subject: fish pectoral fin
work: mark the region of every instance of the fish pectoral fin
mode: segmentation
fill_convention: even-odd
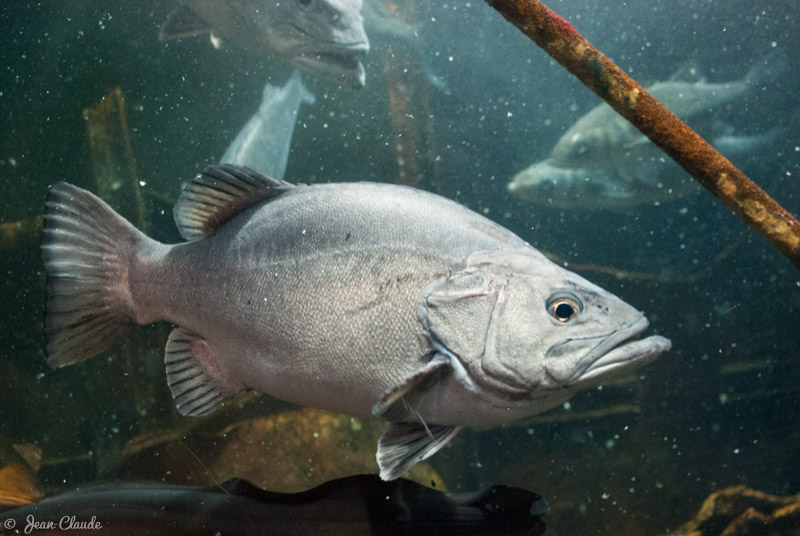
[[[433,455],[453,438],[460,430],[461,426],[427,425],[421,422],[401,422],[390,424],[389,428],[384,432],[378,443],[377,460],[380,470],[380,477],[384,480],[393,480],[399,477],[417,463],[426,459]]]
[[[218,368],[214,354],[205,339],[182,328],[176,328],[170,333],[165,352],[165,361],[168,385],[175,400],[178,410],[182,415],[198,417],[212,413],[226,398],[245,390],[240,386],[234,385],[229,381],[225,381],[223,372]]]
[[[219,227],[238,214],[257,203],[273,199],[294,186],[290,183],[273,179],[244,166],[214,164],[209,166],[185,185],[173,210],[175,220],[181,235],[187,242],[214,235]]]
[[[373,415],[392,422],[398,422],[417,417],[416,411],[425,395],[433,385],[437,384],[452,372],[450,359],[446,356],[437,352],[427,364],[408,377],[400,384],[383,394],[377,404],[373,406],[372,411]]]
[[[168,41],[177,39],[196,36],[211,32],[211,28],[209,24],[198,16],[195,12],[183,6],[172,11],[167,17],[165,22],[160,29],[159,38],[162,41]]]

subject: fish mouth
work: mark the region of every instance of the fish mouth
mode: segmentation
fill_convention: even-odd
[[[349,81],[354,89],[359,89],[365,86],[365,71],[359,57],[369,50],[368,45],[355,45],[345,49],[312,51],[303,53],[292,60],[292,64],[297,68],[310,74],[338,82]]]
[[[671,342],[664,337],[655,335],[642,339],[633,339],[648,328],[650,322],[643,316],[638,320],[606,337],[581,358],[569,376],[565,378],[558,378],[569,384],[585,383],[593,381],[601,377],[637,368],[653,361],[663,352],[670,350]]]

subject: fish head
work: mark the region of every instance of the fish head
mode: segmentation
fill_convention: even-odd
[[[611,129],[594,126],[588,126],[581,129],[570,128],[558,141],[551,152],[550,160],[560,166],[567,166],[586,167],[595,162],[606,162],[608,157],[608,151],[617,149],[612,143]]]
[[[588,168],[599,168],[611,166],[631,151],[631,144],[635,145],[645,138],[634,127],[604,102],[593,109],[574,123],[560,138],[552,149],[549,159],[554,165],[561,167]]]
[[[576,167],[564,168],[554,165],[550,158],[536,163],[515,175],[507,186],[508,191],[518,197],[536,205],[562,209],[581,210],[607,209],[618,210],[668,197],[666,192],[661,192],[651,186],[652,181],[651,177],[659,177],[658,163],[641,165],[636,168],[624,167],[604,169],[588,169]],[[640,174],[648,179],[639,179]]]
[[[245,50],[264,58],[284,61],[309,74],[329,79],[358,88],[363,87],[365,82],[364,68],[359,58],[369,51],[369,44],[364,27],[361,11],[363,0],[183,0],[180,4],[194,13],[194,19],[200,19],[218,42],[230,41]]]
[[[358,88],[365,86],[365,70],[359,58],[369,52],[369,43],[364,27],[361,12],[362,0],[288,0],[279,3],[277,8],[284,12],[271,23],[275,29],[273,37],[273,46],[289,59],[293,66],[312,75],[322,77]]]
[[[550,159],[546,159],[530,166],[514,176],[507,186],[508,191],[518,197],[534,204],[556,208],[587,207],[597,202],[603,197],[606,184],[603,171],[574,168],[563,168],[553,165]]]
[[[423,292],[420,302],[420,315],[435,349],[450,356],[457,378],[471,391],[482,394],[493,400],[530,408],[534,414],[562,402],[578,390],[649,363],[670,347],[670,341],[660,335],[635,340],[648,326],[648,321],[641,312],[604,289],[554,264],[532,247],[478,252],[471,255],[464,270],[434,283]]]

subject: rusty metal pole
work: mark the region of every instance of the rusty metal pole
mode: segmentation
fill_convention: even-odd
[[[730,209],[800,268],[800,222],[703,139],[592,45],[569,23],[538,0],[486,0],[488,4],[500,13],[644,134]]]

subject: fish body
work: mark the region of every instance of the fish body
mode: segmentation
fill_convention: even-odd
[[[508,185],[509,191],[531,202],[559,208],[584,209],[623,209],[638,205],[671,200],[698,192],[701,188],[630,123],[603,102],[575,122],[560,138],[547,158],[516,174]],[[692,82],[673,80],[657,83],[647,88],[648,92],[682,120],[691,122],[710,118],[710,112],[750,94],[753,88],[772,78],[786,67],[778,56],[768,56],[741,79],[725,83]],[[707,129],[709,142],[730,158],[745,156],[763,148],[767,140],[775,140],[775,130],[754,136],[718,135],[713,124]]]
[[[166,346],[167,379],[181,414],[200,416],[212,411],[229,396],[254,389],[293,403],[361,417],[375,415],[392,423],[378,444],[381,476],[390,480],[439,449],[464,426],[490,426],[550,409],[609,374],[644,365],[669,348],[669,340],[656,336],[631,341],[649,325],[644,315],[615,296],[555,264],[510,231],[447,199],[411,188],[362,182],[297,187],[236,166],[211,166],[186,186],[175,208],[176,223],[187,243],[167,246],[147,238],[90,193],[62,182],[51,189],[41,251],[48,275],[45,328],[49,366],[58,367],[82,361],[104,350],[134,326],[161,320],[176,324]]]
[[[657,204],[694,195],[702,190],[702,186],[685,172],[681,167],[647,140],[647,146],[640,149],[636,158],[629,152],[623,164],[589,168],[557,166],[548,158],[533,165],[516,175],[508,187],[509,191],[530,202],[559,209],[600,209],[624,211],[636,206]],[[779,142],[786,132],[781,126],[764,133],[753,135],[722,134],[709,139],[712,145],[725,156],[734,161],[752,156]]]
[[[358,475],[331,481],[307,491],[290,494],[265,491],[243,480],[234,479],[214,487],[199,487],[150,482],[123,482],[95,485],[57,495],[30,506],[0,513],[0,521],[6,529],[16,528],[18,534],[61,535],[68,532],[76,536],[143,536],[189,536],[221,534],[227,536],[261,536],[293,534],[320,534],[358,536],[437,534],[450,535],[522,534],[536,536],[544,533],[547,504],[539,495],[522,489],[497,485],[474,493],[443,493],[404,479],[386,482],[373,475]]]
[[[297,119],[297,114],[301,104],[313,104],[316,98],[303,86],[300,73],[295,70],[289,81],[281,88],[266,84],[262,94],[262,100],[257,112],[244,126],[222,156],[219,162],[241,165],[256,169],[273,179],[280,179],[284,177],[288,161],[290,146]]]
[[[556,166],[588,169],[607,168],[609,161],[621,166],[626,161],[633,163],[643,156],[639,152],[646,151],[653,155],[658,149],[629,122],[604,102],[593,109],[573,124],[554,146],[550,156],[551,163]],[[723,84],[697,83],[674,81],[660,82],[648,87],[647,91],[677,116],[685,121],[701,113],[720,106],[742,96],[749,86],[747,78]]]
[[[262,58],[284,61],[312,75],[329,79],[358,88],[365,86],[365,73],[359,57],[369,52],[369,42],[364,29],[361,13],[362,0],[293,0],[282,2],[259,0],[182,0],[161,28],[160,37],[162,41],[210,33],[215,42],[227,41]]]

